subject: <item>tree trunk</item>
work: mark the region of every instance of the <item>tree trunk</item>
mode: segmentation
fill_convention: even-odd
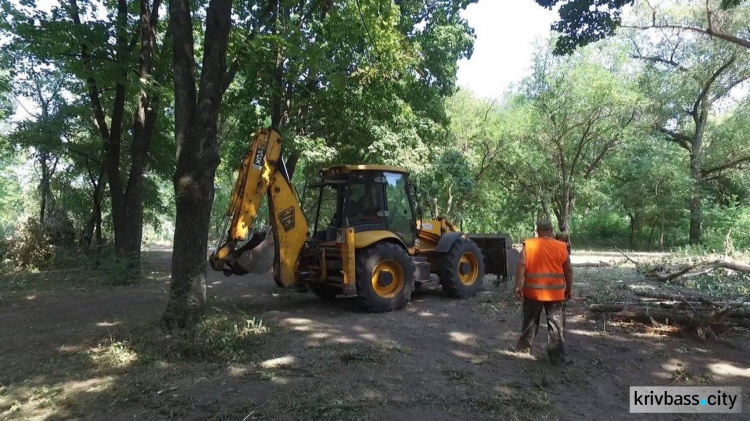
[[[89,181],[92,186],[92,213],[85,232],[83,236],[83,245],[90,247],[94,245],[97,257],[97,267],[98,265],[98,258],[102,242],[101,230],[102,214],[102,205],[104,182],[106,172],[104,167],[101,168],[98,178],[94,178],[92,173],[88,167],[87,161],[87,169],[89,176]]]
[[[47,158],[48,154],[44,153],[40,153],[39,156],[40,165],[41,165],[42,174],[40,182],[40,211],[39,218],[40,226],[44,227],[45,220],[47,199],[49,188],[49,171],[48,167]]]
[[[651,250],[651,245],[654,231],[658,222],[658,218],[655,218],[650,230],[649,233],[647,241],[647,249]]]
[[[661,219],[661,227],[659,243],[659,247],[660,251],[663,251],[664,247],[664,240],[665,222],[665,218],[663,213],[662,212]]]
[[[702,179],[701,172],[702,151],[693,150],[690,156],[691,195],[689,206],[690,213],[689,244],[700,244],[702,235],[702,211],[701,188]]]
[[[145,87],[141,87],[133,121],[133,140],[130,155],[130,168],[125,191],[118,187],[118,192],[121,196],[119,218],[115,225],[119,230],[119,239],[116,234],[116,247],[119,255],[126,258],[128,270],[132,278],[140,277],[140,257],[143,228],[143,175],[147,155],[153,135],[157,114],[156,107],[159,100],[154,96],[149,95]],[[140,40],[141,48],[139,60],[139,76],[141,80],[147,79],[151,73],[153,65],[153,57],[156,46],[156,29],[158,22],[158,10],[160,6],[161,0],[155,0],[150,8],[148,0],[140,0]],[[116,176],[119,184],[119,169]]]
[[[691,140],[690,159],[690,173],[692,184],[691,188],[690,211],[690,219],[689,240],[690,244],[699,244],[702,240],[702,202],[701,198],[702,176],[702,169],[704,153],[703,146],[703,138],[711,104],[708,94],[707,88],[699,99],[699,106],[696,106],[693,111],[693,116],[695,127],[695,131]]]
[[[273,85],[271,91],[272,99],[271,125],[279,131],[282,121],[283,81],[283,59],[280,45],[276,41],[274,44],[274,58]],[[278,0],[271,0],[271,8],[273,11],[273,21],[271,31],[276,36],[278,26],[280,23],[280,5]]]
[[[226,53],[231,21],[231,0],[211,0],[206,13],[206,28],[204,40],[204,53],[199,95],[196,91],[192,18],[189,0],[170,0],[170,25],[173,35],[173,62],[175,93],[175,134],[177,154],[177,166],[174,178],[176,209],[176,219],[169,303],[162,320],[167,328],[186,327],[197,322],[202,313],[206,297],[205,279],[207,267],[208,232],[210,221],[210,214],[214,196],[214,182],[215,171],[220,161],[216,139],[218,115],[221,104],[226,68]]]
[[[635,235],[637,228],[637,214],[629,213],[628,212],[628,216],[630,223],[630,227],[629,244],[632,250],[635,248]]]
[[[561,232],[568,233],[570,232],[570,223],[571,215],[573,208],[574,204],[574,200],[570,193],[567,189],[563,196],[560,204],[558,225]]]

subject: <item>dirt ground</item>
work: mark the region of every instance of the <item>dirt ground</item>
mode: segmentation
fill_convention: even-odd
[[[621,294],[625,285],[645,282],[630,266],[576,268],[575,300],[567,305],[566,349],[571,362],[563,367],[551,367],[545,353],[546,330],[541,327],[532,356],[518,354],[513,350],[520,325],[520,305],[512,296],[509,283],[496,286],[488,276],[481,293],[465,301],[446,298],[437,286],[426,286],[414,293],[412,301],[404,310],[385,314],[360,313],[353,298],[325,302],[312,295],[278,290],[269,275],[228,278],[211,271],[207,282],[211,314],[249,319],[244,332],[254,332],[249,357],[215,359],[160,353],[174,340],[155,326],[165,306],[170,252],[151,252],[150,280],[135,286],[14,297],[0,305],[0,419],[184,419],[459,420],[490,419],[579,420],[585,417],[607,420],[655,419],[746,419],[750,406],[750,336],[748,331],[729,332],[718,340],[702,341],[692,336],[675,337],[652,334],[635,325],[618,325],[587,312],[588,302]],[[628,387],[639,385],[716,385],[744,387],[744,415],[722,417],[681,415],[635,416],[628,413]],[[620,261],[615,254],[583,256],[583,261]],[[210,337],[210,347],[228,348],[229,338]]]

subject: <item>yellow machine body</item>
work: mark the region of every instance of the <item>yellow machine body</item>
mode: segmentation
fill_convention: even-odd
[[[223,271],[228,276],[266,270],[272,266],[255,264],[257,259],[272,256],[274,277],[277,284],[284,287],[309,288],[322,298],[356,294],[365,300],[368,307],[376,311],[388,311],[399,308],[407,302],[415,285],[429,281],[431,273],[456,279],[441,282],[443,286],[463,283],[474,291],[479,286],[484,273],[483,258],[479,249],[455,252],[456,243],[472,242],[446,219],[426,220],[417,217],[418,211],[408,181],[408,171],[399,167],[380,165],[345,165],[331,167],[320,171],[320,180],[307,186],[313,190],[320,188],[314,221],[307,221],[282,156],[282,139],[274,129],[262,129],[256,133],[242,162],[226,214],[229,225],[210,259],[211,268]],[[264,197],[268,198],[270,232],[238,247],[251,234]],[[320,220],[324,189],[333,195],[334,205],[328,204],[326,211],[334,211],[330,220]],[[446,266],[446,255],[455,261]],[[267,252],[272,245],[273,255]]]

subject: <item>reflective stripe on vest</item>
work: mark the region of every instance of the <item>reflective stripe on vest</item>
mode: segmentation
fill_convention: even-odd
[[[563,265],[568,258],[566,244],[553,239],[541,238],[532,238],[525,241],[526,263],[526,273],[523,288],[523,296],[540,301],[561,301],[565,299],[565,293],[566,285],[564,276]]]

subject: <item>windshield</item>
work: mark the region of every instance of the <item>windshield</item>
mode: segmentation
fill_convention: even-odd
[[[346,210],[349,226],[358,231],[377,229],[382,229],[383,225],[383,218],[379,212],[382,208],[383,196],[382,184],[376,181],[379,175],[378,173],[363,172],[352,176],[348,190],[348,200]]]

